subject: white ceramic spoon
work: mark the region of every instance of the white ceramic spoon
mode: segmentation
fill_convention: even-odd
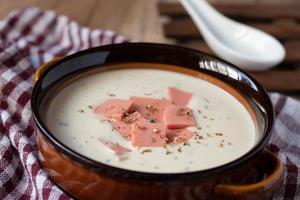
[[[206,0],[180,0],[180,1],[192,18],[194,22],[202,34],[209,47],[220,57],[244,69],[252,71],[259,71],[266,70],[280,63],[285,58],[285,50],[279,41],[270,35],[264,32],[232,20],[226,17],[213,8]]]

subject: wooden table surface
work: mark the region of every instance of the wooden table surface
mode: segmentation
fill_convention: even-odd
[[[17,8],[32,6],[38,7],[44,10],[49,9],[53,10],[61,14],[63,14],[85,26],[88,26],[92,28],[110,29],[128,38],[138,40],[136,41],[150,42],[171,43],[175,43],[175,40],[167,39],[164,35],[162,27],[162,20],[164,20],[159,14],[157,6],[158,0],[0,0],[0,19],[8,15],[8,13]],[[208,0],[213,3],[246,4],[287,4],[300,5],[300,0]],[[176,0],[162,0],[165,1],[178,1]],[[298,94],[296,98],[300,98]]]
[[[147,42],[162,42],[169,43],[171,42],[164,37],[156,4],[158,0],[0,0],[0,18],[4,17],[15,8],[31,6],[36,6],[45,9],[52,9],[77,21],[82,25],[88,26],[94,28],[110,29],[129,38]],[[218,2],[244,4],[266,4],[270,3],[275,4],[288,4],[292,3],[296,4],[300,4],[300,0],[209,0],[212,2]]]

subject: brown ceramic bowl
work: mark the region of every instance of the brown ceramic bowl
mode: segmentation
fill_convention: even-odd
[[[36,124],[36,133],[38,140],[38,148],[41,163],[55,183],[71,196],[80,199],[99,199],[104,200],[109,199],[113,200],[126,199],[180,199],[267,199],[271,198],[281,184],[283,167],[279,160],[271,153],[265,149],[270,137],[274,119],[274,114],[271,102],[267,94],[260,84],[243,71],[226,62],[201,52],[176,46],[157,44],[133,43],[104,46],[90,49],[62,58],[56,59],[40,67],[35,76],[35,84],[32,95],[32,108],[34,120]],[[147,68],[158,68],[178,72],[205,79],[228,91],[240,101],[250,113],[261,135],[256,145],[247,153],[241,157],[227,164],[207,170],[172,174],[147,173],[127,170],[114,167],[95,161],[77,153],[59,141],[46,127],[42,116],[53,96],[69,83],[85,75],[115,68],[133,68],[140,66]]]

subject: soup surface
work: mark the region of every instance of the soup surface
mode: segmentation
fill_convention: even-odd
[[[130,170],[146,172],[175,173],[197,171],[215,167],[225,164],[242,156],[254,146],[257,137],[254,123],[250,115],[243,105],[233,96],[221,88],[207,81],[184,74],[164,70],[140,68],[141,69],[124,69],[107,71],[83,77],[73,82],[59,92],[50,105],[46,115],[46,124],[50,131],[62,142],[70,148],[79,153],[94,160],[109,165]],[[94,108],[108,99],[116,98],[121,99],[127,99],[131,96],[136,96],[156,98],[168,98],[168,87],[174,87],[194,94],[188,105],[192,110],[197,126],[188,128],[195,134],[188,142],[176,145],[168,145],[164,147],[133,147],[129,141],[125,139],[113,129],[110,122],[94,112]],[[100,141],[104,140],[119,144],[131,150],[127,155],[127,159],[120,159]]]

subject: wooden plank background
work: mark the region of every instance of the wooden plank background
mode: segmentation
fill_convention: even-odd
[[[31,6],[36,6],[45,9],[52,9],[73,19],[80,23],[80,24],[94,28],[111,29],[130,38],[142,41],[164,42],[164,38],[160,24],[158,10],[157,12],[156,4],[157,0],[0,0],[0,18],[2,18],[15,8]]]
[[[175,41],[164,36],[162,25],[163,18],[159,14],[157,7],[158,0],[0,0],[0,19],[4,17],[14,9],[23,7],[34,6],[40,7],[42,10],[50,9],[54,10],[60,14],[63,14],[85,26],[93,28],[110,29],[129,38],[140,41],[149,42],[175,43]],[[215,3],[243,5],[276,5],[300,5],[300,0],[210,0],[210,2]],[[185,29],[192,34],[198,35],[199,33],[194,29],[191,30]],[[271,76],[272,80],[276,83],[279,78],[276,76]],[[284,77],[289,77],[293,71],[283,74]],[[293,30],[300,38],[299,30]],[[289,82],[286,82],[286,87],[290,87]],[[201,43],[197,44],[197,48],[201,47]],[[284,27],[284,20],[280,27]],[[166,1],[177,1],[175,0],[163,0]],[[285,35],[284,31],[280,33]],[[290,37],[288,34],[286,37]],[[190,45],[196,45],[194,43]],[[288,59],[294,59],[292,57]]]
[[[58,13],[66,15],[83,25],[95,28],[111,29],[130,38],[132,38],[140,41],[151,42],[159,42],[172,43],[172,41],[167,39],[164,37],[156,4],[157,4],[158,0],[0,0],[0,18],[4,17],[15,8],[31,6],[36,6],[45,9],[52,9],[58,12]],[[300,0],[210,0],[210,2],[216,2],[242,4],[300,4]]]

